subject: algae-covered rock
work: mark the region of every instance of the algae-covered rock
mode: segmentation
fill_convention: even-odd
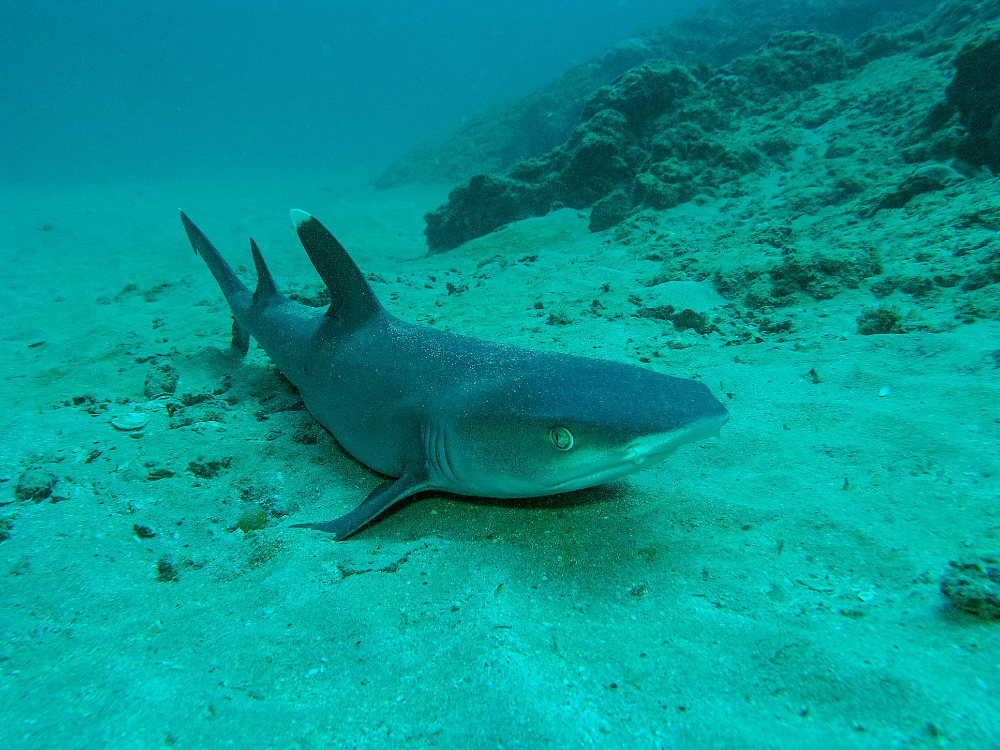
[[[842,40],[835,35],[808,31],[787,31],[774,34],[757,54],[741,59],[732,66],[733,70],[768,86],[788,92],[800,91],[814,85],[833,81],[843,77],[847,71],[847,50]]]
[[[910,50],[927,40],[927,32],[922,28],[899,30],[882,27],[867,32],[861,35],[855,40],[854,45],[861,60],[866,63],[885,57]]]
[[[850,254],[806,253],[786,250],[782,261],[769,270],[774,295],[780,298],[787,298],[802,291],[814,299],[831,299],[846,288],[857,288],[864,280],[882,273],[881,261],[873,250],[869,249]],[[792,303],[790,298],[786,303]]]
[[[200,456],[198,460],[189,462],[187,470],[197,477],[204,479],[212,479],[218,476],[222,469],[227,469],[231,466],[233,458],[231,455],[217,460],[206,460]]]
[[[509,176],[479,175],[452,191],[446,204],[425,215],[427,244],[431,254],[442,252],[489,233],[512,221],[545,214],[554,202],[575,208],[585,208],[612,192],[628,180],[634,170],[629,158],[626,118],[616,110],[604,109],[576,128],[568,141],[543,160],[532,160],[512,170]]]
[[[894,274],[882,278],[872,283],[870,289],[876,296],[881,298],[889,296],[898,290],[914,297],[923,297],[931,293],[936,287],[934,279],[924,276],[901,274]],[[941,277],[942,283],[948,283],[949,279]]]
[[[587,120],[603,110],[610,109],[622,114],[630,127],[641,128],[654,118],[663,114],[698,87],[698,83],[687,69],[676,65],[661,66],[651,65],[642,65],[625,73],[609,85],[601,88],[585,103],[582,119]]]
[[[455,248],[467,241],[487,234],[510,222],[543,213],[538,190],[526,182],[502,176],[483,174],[472,178],[467,185],[457,187],[452,191],[446,204],[425,215],[426,228],[424,232],[430,253],[434,254]]]
[[[551,164],[556,173],[555,178],[558,188],[555,198],[567,206],[583,209],[613,191],[629,178],[630,168],[626,155],[627,138],[625,117],[612,109],[603,109],[575,130],[568,142],[553,154]]]
[[[960,183],[965,180],[964,176],[949,166],[942,164],[929,164],[905,176],[895,185],[869,199],[858,211],[862,216],[869,217],[884,209],[896,209],[904,207],[914,198],[922,194],[939,191]]]
[[[949,561],[949,567],[940,581],[940,590],[952,605],[964,611],[985,619],[1000,620],[1000,558],[994,555],[982,555],[974,558]]]
[[[678,331],[694,330],[698,334],[705,335],[719,329],[712,321],[707,314],[687,308],[678,311],[673,305],[662,305],[649,307],[639,307],[634,314],[636,317],[667,321],[671,322]]]
[[[954,61],[956,73],[946,90],[947,100],[958,109],[961,123],[968,133],[966,141],[960,146],[959,156],[975,164],[986,165],[995,173],[1000,173],[1000,24],[988,27],[960,50]]]
[[[156,565],[156,577],[159,582],[176,582],[178,579],[178,572],[173,562],[172,557],[168,554],[163,554],[158,559]]]
[[[859,335],[870,335],[902,333],[901,315],[895,308],[884,306],[866,308],[857,319],[858,331]]]
[[[37,468],[29,468],[23,472],[19,478],[14,491],[14,496],[17,501],[39,503],[51,497],[59,480],[55,475],[45,469]]]
[[[618,190],[595,203],[590,216],[589,229],[593,232],[603,231],[618,224],[628,216],[632,208],[631,203],[623,191]]]
[[[632,191],[636,201],[655,209],[666,209],[678,205],[681,201],[681,192],[676,188],[666,184],[651,173],[641,173],[634,179]]]

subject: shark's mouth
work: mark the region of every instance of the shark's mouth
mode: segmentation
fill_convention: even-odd
[[[609,482],[640,470],[663,460],[683,445],[716,435],[728,419],[728,412],[703,419],[680,430],[661,435],[651,436],[636,441],[627,447],[624,452],[609,455],[603,460],[590,465],[581,467],[579,472],[554,484],[551,491],[557,493],[592,487]]]

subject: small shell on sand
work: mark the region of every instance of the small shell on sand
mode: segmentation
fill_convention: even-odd
[[[147,415],[137,412],[134,412],[117,416],[112,419],[111,422],[115,429],[122,431],[134,431],[139,430],[145,427],[149,420]]]

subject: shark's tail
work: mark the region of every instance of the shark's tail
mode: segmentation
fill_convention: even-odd
[[[251,249],[258,277],[258,284],[255,294],[251,292],[236,275],[226,261],[199,228],[181,210],[180,217],[188,237],[196,253],[202,257],[219,285],[230,306],[234,317],[232,346],[242,354],[247,353],[250,335],[246,325],[252,308],[268,305],[282,298],[255,242],[251,239]]]

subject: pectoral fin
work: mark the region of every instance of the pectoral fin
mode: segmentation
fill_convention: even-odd
[[[358,507],[344,515],[329,522],[313,524],[292,524],[293,528],[308,528],[333,534],[336,541],[341,541],[353,534],[394,504],[403,499],[428,488],[426,479],[421,476],[406,474],[401,478],[387,480],[374,489]]]

